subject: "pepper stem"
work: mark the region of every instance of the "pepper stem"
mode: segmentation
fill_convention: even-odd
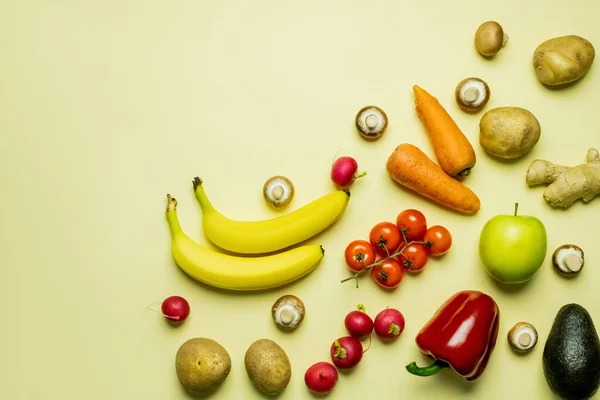
[[[415,361],[405,367],[408,372],[412,374],[417,376],[421,376],[425,377],[434,375],[449,367],[449,365],[445,362],[440,360],[436,360],[430,365],[426,367],[418,367]]]

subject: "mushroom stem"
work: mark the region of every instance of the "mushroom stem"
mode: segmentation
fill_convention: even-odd
[[[477,89],[473,88],[470,88],[465,91],[463,96],[466,101],[470,102],[474,102],[477,98],[479,96],[479,92]]]
[[[272,190],[272,194],[274,198],[279,199],[283,196],[284,192],[284,190],[282,186],[280,185],[276,185]]]

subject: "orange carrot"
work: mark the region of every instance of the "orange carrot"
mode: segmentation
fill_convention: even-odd
[[[448,175],[432,160],[418,148],[412,144],[403,143],[396,147],[388,159],[386,165],[386,169],[390,177],[399,184],[442,205],[466,214],[475,214],[480,208],[480,199],[468,187]]]
[[[415,99],[416,111],[426,130],[433,147],[437,160],[441,168],[450,176],[464,176],[469,175],[476,162],[476,156],[473,147],[455,122],[448,113],[441,105],[438,100],[423,89],[415,85],[413,88]]]

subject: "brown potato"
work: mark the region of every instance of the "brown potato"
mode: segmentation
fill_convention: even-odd
[[[276,395],[282,392],[289,384],[291,377],[291,368],[290,361],[286,353],[278,344],[271,340],[267,339],[261,339],[254,342],[248,349],[245,356],[245,365],[248,376],[255,387],[260,391],[269,395]]]
[[[569,35],[550,39],[540,44],[533,53],[533,65],[538,79],[543,83],[550,86],[566,84],[576,81],[585,75],[590,68],[595,58],[595,50],[592,44],[587,40],[581,37],[574,35]]]
[[[212,339],[202,338],[192,338],[181,345],[176,355],[176,375],[181,385],[189,392],[193,394],[201,394],[205,395],[214,392],[225,380],[228,376],[231,369],[231,360],[227,351],[218,343]]]
[[[480,144],[485,151],[494,156],[505,159],[512,159],[524,156],[537,144],[541,134],[541,128],[539,122],[533,114],[527,110],[517,107],[499,107],[487,111],[482,117],[480,121],[480,133],[479,140]]]

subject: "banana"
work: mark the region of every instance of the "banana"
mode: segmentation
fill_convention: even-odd
[[[229,255],[213,251],[193,241],[182,231],[177,214],[177,200],[167,194],[167,202],[166,215],[172,236],[171,249],[176,264],[186,273],[192,277],[204,283],[218,288],[237,291],[251,291],[269,289],[290,283],[306,275],[316,268],[317,264],[324,257],[324,250],[320,245],[302,246],[273,255],[247,258]]]
[[[225,216],[215,209],[206,195],[200,178],[196,177],[193,181],[195,196],[199,203],[203,213],[202,224],[205,236],[218,247],[234,253],[245,254],[255,254],[268,253],[283,249],[306,240],[323,231],[339,219],[345,210],[350,198],[350,191],[346,189],[327,194],[311,202],[296,210],[275,218],[258,221],[245,221],[233,220]]]

